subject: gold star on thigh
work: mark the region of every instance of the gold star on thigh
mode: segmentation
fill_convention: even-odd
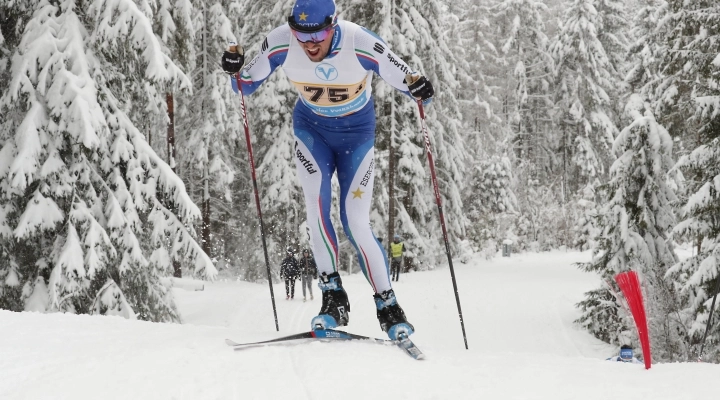
[[[355,191],[351,192],[353,195],[353,199],[356,198],[362,198],[363,193],[364,194],[363,190],[362,192],[358,186],[358,189]]]

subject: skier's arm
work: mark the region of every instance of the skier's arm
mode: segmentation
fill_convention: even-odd
[[[399,91],[416,100],[410,93],[406,79],[406,75],[420,75],[414,71],[398,56],[393,52],[390,49],[383,39],[373,32],[361,26],[355,33],[354,42],[356,53],[361,64],[367,70],[372,70],[386,82],[395,88]],[[428,104],[432,99],[426,99],[423,103]]]
[[[288,25],[284,24],[270,32],[263,42],[259,54],[249,62],[241,72],[241,84],[244,95],[249,95],[255,92],[258,88],[274,71],[279,66],[285,62],[290,40],[292,35]],[[234,92],[237,92],[237,82],[233,76],[231,80]]]

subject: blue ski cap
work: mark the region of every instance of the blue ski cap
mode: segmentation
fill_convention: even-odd
[[[394,237],[394,239],[398,239],[399,241],[400,237],[398,234],[395,234]]]
[[[620,358],[625,361],[629,361],[633,359],[633,349],[631,348],[621,348],[620,353]]]
[[[288,18],[288,22],[291,28],[297,31],[309,33],[323,30],[335,23],[336,17],[336,6],[334,0],[296,0],[292,10],[292,14]]]

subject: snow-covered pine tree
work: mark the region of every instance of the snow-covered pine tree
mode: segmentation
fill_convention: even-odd
[[[279,67],[272,76],[251,96],[246,99],[258,179],[263,217],[271,260],[271,266],[278,269],[286,246],[291,245],[296,246],[298,242],[298,228],[305,219],[304,197],[296,173],[295,162],[292,153],[294,138],[292,127],[292,112],[297,96],[295,89]],[[239,28],[236,32],[240,44],[245,46],[247,63],[259,52],[265,37],[272,29],[285,23],[291,11],[294,0],[283,0],[275,2],[245,1],[233,6],[229,15],[234,27]],[[247,254],[248,269],[245,276],[249,279],[265,276],[265,265],[257,216],[254,212],[251,220],[246,223],[255,228],[255,245],[246,247],[251,254]],[[245,140],[243,135],[239,164],[242,174],[249,176],[249,169]],[[242,188],[246,197],[237,199],[240,203],[254,207],[252,187]],[[334,226],[340,226],[338,217]]]
[[[171,259],[184,258],[194,265],[194,272],[210,279],[217,271],[196,243],[190,223],[201,214],[186,193],[182,182],[150,147],[126,113],[132,90],[124,91],[122,85],[142,80],[147,90],[147,108],[158,107],[155,94],[172,85],[188,85],[187,79],[164,54],[145,13],[130,0],[58,1],[40,0],[33,4],[34,13],[22,30],[22,39],[14,50],[9,88],[0,101],[1,114],[10,116],[1,133],[0,184],[4,225],[0,239],[2,246],[13,250],[0,266],[0,297],[8,309],[21,310],[37,304],[37,299],[49,298],[48,309],[81,313],[92,312],[95,306],[111,308],[99,296],[102,288],[112,279],[140,318],[157,321],[178,320],[171,293],[160,281]],[[178,205],[177,214],[171,213],[158,199],[167,196]]]
[[[631,122],[620,134],[614,143],[613,150],[617,158],[610,170],[610,180],[604,188],[608,198],[599,211],[597,227],[601,230],[591,262],[580,264],[581,269],[599,274],[605,285],[601,288],[586,293],[587,298],[578,304],[584,313],[577,321],[596,336],[611,343],[621,344],[633,324],[630,315],[620,310],[623,299],[615,298],[613,293],[621,293],[612,279],[618,273],[630,270],[637,271],[642,278],[646,300],[646,308],[653,348],[653,355],[658,359],[671,359],[683,327],[678,319],[676,299],[671,288],[665,280],[665,273],[677,260],[669,235],[675,223],[675,217],[672,204],[677,198],[667,181],[668,171],[673,167],[672,152],[672,140],[666,130],[658,124],[651,111],[650,105],[639,96],[632,95],[626,107],[626,114]]]
[[[549,141],[552,103],[551,96],[551,86],[553,79],[553,58],[548,52],[548,39],[544,32],[544,14],[547,10],[544,4],[529,0],[502,0],[491,9],[496,30],[495,34],[499,51],[501,68],[505,73],[500,76],[500,83],[505,86],[502,90],[504,112],[508,128],[512,133],[514,151],[520,168],[527,168],[529,175],[537,179],[539,174],[551,168],[551,146]]]
[[[677,280],[686,299],[686,309],[684,310],[688,317],[690,341],[696,347],[691,350],[690,356],[698,356],[700,343],[707,327],[711,304],[720,274],[720,223],[716,220],[720,210],[719,190],[715,183],[720,175],[720,139],[716,138],[704,146],[700,146],[689,155],[682,158],[678,163],[679,167],[694,175],[705,177],[705,180],[698,183],[696,191],[688,200],[684,208],[684,218],[675,228],[676,233],[694,243],[698,242],[698,252],[674,266],[668,275]],[[711,328],[706,339],[703,359],[720,363],[720,330],[717,323],[719,314],[716,306]]]
[[[657,86],[661,78],[660,63],[667,51],[666,44],[663,37],[658,35],[658,25],[666,9],[664,0],[644,0],[633,19],[632,28],[629,36],[633,38],[632,44],[628,47],[628,51],[631,56],[625,80],[631,92],[640,94],[647,101],[654,101],[654,90]]]
[[[462,195],[463,204],[467,205],[464,216],[467,220],[466,248],[471,249],[481,245],[480,251],[488,258],[494,257],[497,248],[498,238],[494,237],[495,229],[486,229],[485,219],[498,217],[484,214],[489,211],[479,206],[480,202],[474,182],[478,181],[482,168],[473,168],[472,165],[480,161],[487,161],[494,157],[510,154],[511,166],[513,158],[509,131],[500,116],[499,100],[490,86],[497,86],[495,81],[506,74],[492,39],[495,25],[489,22],[491,1],[463,0],[448,3],[449,11],[459,19],[449,30],[454,33],[449,39],[448,44],[460,62],[457,75],[460,89],[457,94],[459,98],[463,117],[464,138],[469,156],[470,170]]]
[[[6,93],[9,89],[11,72],[10,67],[13,53],[20,41],[21,32],[17,32],[18,28],[24,25],[25,21],[31,18],[33,5],[29,1],[15,2],[0,2],[0,93]],[[19,287],[20,280],[17,274],[18,265],[8,255],[15,253],[15,242],[10,240],[0,240],[0,309],[20,309],[22,292]],[[22,111],[6,108],[0,108],[0,148],[4,147],[7,140],[11,137],[15,122],[21,118]],[[11,237],[12,230],[8,223],[8,213],[12,212],[12,208],[0,202],[0,238]],[[4,193],[7,186],[6,181],[0,180],[0,190]],[[39,305],[44,309],[48,301],[47,291],[45,292],[44,303]],[[44,281],[40,279],[44,285]]]
[[[595,225],[595,221],[597,216],[597,206],[595,192],[595,185],[588,185],[581,191],[579,200],[577,201],[578,209],[578,216],[574,230],[573,247],[582,250],[586,250],[595,247],[594,239],[599,233]]]
[[[612,76],[606,90],[609,97],[608,107],[608,116],[616,127],[620,127],[623,123],[622,119],[624,102],[628,94],[627,86],[623,79],[627,68],[627,56],[629,40],[628,38],[629,22],[626,10],[626,2],[622,0],[595,0],[594,5],[597,11],[598,18],[597,31],[597,38],[604,48],[609,64],[608,71]]]
[[[468,134],[466,140],[472,153],[480,152],[487,148],[482,139],[490,132],[496,132],[502,128],[500,119],[493,111],[492,104],[498,100],[493,95],[486,76],[488,72],[488,64],[497,58],[496,47],[488,37],[492,27],[488,20],[489,11],[485,1],[471,0],[459,0],[447,3],[449,13],[454,19],[449,28],[448,46],[456,55],[459,66],[457,70],[457,78],[461,89],[457,93],[461,106],[464,128]]]
[[[540,251],[547,251],[563,245],[567,246],[571,243],[572,212],[562,199],[562,184],[559,179],[543,183],[529,176],[525,170],[520,170],[516,178],[521,189],[517,194],[519,207],[521,207],[521,211],[514,222],[513,229],[518,238],[516,246],[519,250]]]
[[[468,218],[473,222],[468,228],[468,238],[489,257],[496,253],[502,240],[510,227],[510,221],[517,210],[517,200],[513,191],[514,181],[511,162],[507,157],[494,156],[487,160],[483,160],[476,164],[472,181],[469,186],[469,190],[475,193],[475,197],[468,200],[466,205]]]
[[[689,340],[693,347],[686,355],[693,358],[703,355],[703,360],[720,362],[720,329],[717,306],[704,343],[704,354],[698,354],[709,322],[710,309],[720,276],[720,195],[720,112],[720,5],[712,1],[687,1],[682,4],[669,1],[671,13],[667,19],[682,26],[671,31],[668,44],[679,51],[670,52],[663,65],[675,74],[675,80],[692,86],[692,102],[684,107],[694,107],[694,124],[690,126],[697,129],[686,142],[697,142],[697,146],[690,154],[681,158],[677,165],[688,178],[688,199],[684,206],[683,218],[675,228],[675,232],[697,246],[697,252],[673,267],[668,276],[677,281],[685,298],[684,315],[688,316]],[[672,100],[684,103],[686,98],[680,91]]]
[[[193,70],[195,58],[195,48],[193,44],[195,33],[192,17],[196,14],[192,3],[188,0],[160,0],[148,4],[144,11],[153,22],[154,32],[159,39],[164,53],[183,72]],[[149,132],[163,126],[165,133],[164,140],[156,140],[156,147],[165,157],[166,162],[171,166],[173,172],[182,177],[179,160],[185,158],[181,150],[188,134],[184,132],[188,127],[180,118],[186,114],[180,96],[183,94],[193,96],[188,87],[177,91],[173,88],[167,88],[164,93],[165,101],[159,108],[165,113],[159,121],[155,118],[151,118],[140,110],[128,114],[143,116],[135,124],[146,126]],[[182,264],[176,259],[173,263],[173,276],[182,277]],[[175,213],[176,206],[170,199],[161,199],[166,207]],[[206,233],[205,224],[205,202],[200,202],[203,206],[201,233]],[[189,183],[190,191],[195,187],[194,180],[184,179]],[[205,251],[205,239],[201,237],[201,242]],[[165,146],[160,146],[164,142]]]
[[[612,70],[620,76],[625,68],[629,40],[628,37],[628,18],[626,12],[626,2],[622,0],[595,0],[594,5],[598,13],[597,36],[605,51],[609,62],[612,66]]]
[[[502,114],[505,118],[505,128],[510,136],[515,172],[523,183],[516,187],[518,202],[517,211],[521,214],[520,219],[530,222],[542,218],[546,211],[538,209],[539,194],[549,192],[542,186],[551,185],[556,162],[553,154],[554,142],[552,120],[553,107],[552,94],[554,80],[553,59],[549,51],[545,25],[548,9],[543,3],[525,0],[503,0],[497,2],[490,10],[494,24],[493,36],[500,54],[496,61],[496,92],[502,103]],[[554,242],[545,233],[533,228],[532,234],[523,238],[530,242]],[[550,228],[547,224],[538,229]]]
[[[660,62],[658,69],[661,73],[657,87],[653,88],[653,97],[654,113],[660,122],[669,132],[671,136],[679,138],[678,149],[679,154],[686,154],[701,145],[707,143],[699,134],[700,130],[697,119],[693,118],[696,104],[691,100],[695,95],[695,78],[700,69],[711,61],[712,54],[688,53],[682,50],[696,39],[701,34],[702,24],[695,14],[704,15],[701,10],[714,1],[701,1],[666,0],[660,3],[654,17],[658,22],[658,26],[647,41],[657,48]]]
[[[177,137],[177,143],[182,152],[177,161],[185,181],[190,183],[193,198],[202,204],[202,243],[204,251],[222,267],[245,265],[243,254],[234,250],[245,248],[238,243],[251,243],[258,239],[249,237],[250,231],[237,228],[246,224],[245,218],[251,217],[256,220],[255,214],[245,212],[249,204],[240,201],[250,197],[232,190],[250,179],[248,174],[237,174],[238,169],[244,171],[248,168],[235,158],[240,151],[245,151],[242,119],[238,96],[232,91],[228,76],[220,70],[218,59],[231,40],[236,40],[231,21],[228,17],[229,1],[197,0],[192,3],[193,9],[191,20],[185,24],[195,30],[194,40],[192,44],[194,60],[183,60],[191,70],[194,92],[188,96],[182,92],[176,94],[178,106],[176,129],[183,133]],[[240,182],[235,182],[236,177],[240,177]],[[239,274],[243,270],[233,270]]]
[[[614,70],[598,37],[597,27],[600,21],[592,0],[572,0],[566,4],[566,9],[558,34],[551,45],[556,67],[556,106],[559,111],[556,117],[558,127],[561,133],[559,148],[562,165],[563,187],[567,188],[566,195],[576,192],[587,184],[595,181],[595,177],[603,175],[610,156],[609,149],[617,130],[613,121],[609,93],[613,86]],[[579,169],[580,178],[574,179],[576,172],[571,164],[571,160]]]

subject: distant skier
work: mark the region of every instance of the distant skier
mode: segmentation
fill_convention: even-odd
[[[628,345],[622,345],[618,356],[611,357],[605,360],[612,361],[639,364],[644,364],[633,356],[633,348]]]
[[[379,324],[392,340],[403,334],[410,335],[414,330],[398,303],[390,281],[387,257],[371,229],[370,219],[375,165],[374,160],[375,116],[371,82],[373,73],[377,74],[393,87],[413,99],[429,103],[435,91],[429,80],[413,70],[391,50],[386,42],[374,33],[349,21],[338,20],[334,0],[296,0],[287,23],[271,31],[260,46],[260,52],[240,74],[243,94],[252,94],[279,65],[300,94],[293,113],[294,144],[293,153],[299,178],[305,196],[308,225],[311,231],[311,246],[320,274],[319,286],[323,295],[322,305],[318,315],[312,319],[310,327],[326,329],[348,324],[350,305],[338,271],[338,240],[331,220],[332,176],[337,173],[340,190],[340,217],[346,234],[356,250],[360,267],[373,289]],[[231,75],[241,71],[244,61],[243,49],[231,47],[222,57],[223,70]]]
[[[395,234],[393,240],[390,245],[391,253],[391,272],[392,280],[397,281],[399,280],[403,258],[403,256],[405,249],[404,242],[402,242],[400,236]]]
[[[285,279],[286,299],[294,299],[295,281],[298,277],[299,269],[298,261],[294,258],[294,251],[291,246],[286,248],[286,256],[281,263],[280,276]]]
[[[312,281],[316,278],[318,273],[316,264],[314,259],[309,253],[309,249],[303,249],[302,256],[299,261],[299,265],[303,295],[303,301],[307,300],[306,292],[306,288],[309,293],[310,299],[313,300],[314,298],[312,291]]]

